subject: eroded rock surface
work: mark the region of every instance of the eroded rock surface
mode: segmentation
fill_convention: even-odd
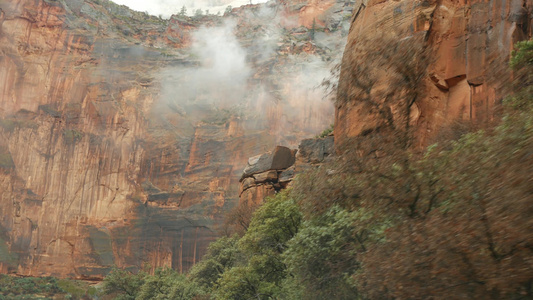
[[[251,155],[264,152],[278,144],[295,145],[302,138],[316,133],[331,123],[333,108],[321,95],[308,91],[310,70],[340,53],[341,38],[349,18],[337,16],[321,4],[302,1],[300,9],[288,8],[292,3],[280,3],[281,10],[296,16],[296,24],[307,26],[302,32],[317,31],[314,37],[303,38],[298,25],[271,32],[273,20],[266,26],[259,17],[264,6],[250,6],[233,10],[227,18],[235,18],[237,43],[245,49],[249,70],[244,82],[243,100],[236,106],[224,105],[235,100],[232,93],[218,102],[209,102],[214,94],[204,93],[202,85],[190,93],[179,93],[173,88],[181,83],[193,84],[190,74],[198,67],[209,68],[212,61],[198,59],[193,37],[202,25],[223,26],[225,17],[205,16],[196,19],[175,16],[168,20],[151,17],[105,1],[4,0],[0,2],[0,209],[0,272],[37,276],[53,276],[98,279],[105,275],[111,266],[138,268],[147,263],[154,267],[168,266],[184,272],[201,258],[209,242],[215,239],[217,227],[224,215],[239,200],[239,181],[243,167]],[[305,11],[306,16],[326,16],[316,26],[297,17]],[[273,181],[274,173],[254,173],[261,182]],[[258,42],[264,38],[273,41],[266,52]],[[325,32],[326,23],[337,28],[337,32]],[[349,14],[350,8],[342,4],[344,15]],[[331,8],[342,1],[331,1]]]
[[[246,167],[243,172],[243,179],[247,177],[253,176],[257,179],[259,175],[272,170],[282,170],[287,168],[293,165],[295,161],[295,151],[283,146],[277,146],[273,151],[249,158],[248,163]]]
[[[533,5],[532,0],[460,1],[445,0],[441,1],[386,1],[358,0],[355,5],[353,18],[343,61],[338,95],[348,95],[336,106],[336,144],[341,144],[347,139],[381,126],[375,115],[361,104],[354,95],[354,86],[350,84],[354,72],[357,44],[366,39],[370,39],[376,45],[384,33],[396,32],[404,36],[398,36],[398,40],[417,34],[425,34],[425,43],[433,52],[433,61],[428,67],[428,75],[420,89],[424,91],[425,96],[416,103],[413,114],[416,134],[422,146],[442,128],[458,120],[470,120],[480,123],[489,121],[494,118],[495,109],[505,94],[505,87],[509,82],[508,59],[514,43],[532,37],[533,25],[532,17]],[[366,51],[373,51],[371,42]]]
[[[284,181],[283,187],[280,179],[281,174],[287,169],[294,165],[295,161],[296,151],[282,146],[277,146],[274,150],[249,158],[247,165],[242,173],[240,189],[240,205],[258,205],[262,203],[265,198],[274,194],[282,189],[289,180]]]

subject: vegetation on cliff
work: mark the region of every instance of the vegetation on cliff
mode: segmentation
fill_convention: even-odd
[[[117,270],[106,278],[106,286],[134,283],[137,288],[122,299],[180,299],[392,299],[400,298],[437,299],[453,297],[472,299],[530,299],[533,295],[533,225],[532,214],[533,184],[530,176],[533,171],[533,40],[517,44],[511,62],[515,77],[512,94],[505,100],[503,117],[497,125],[475,132],[468,132],[457,139],[443,140],[420,152],[405,147],[405,134],[392,135],[390,130],[378,130],[351,140],[343,155],[334,162],[300,175],[289,190],[278,194],[256,210],[246,231],[240,236],[223,237],[211,244],[207,255],[186,277],[167,271],[160,271],[153,276],[124,274]],[[123,280],[128,276],[142,276],[141,281]],[[165,281],[156,290],[153,283]]]

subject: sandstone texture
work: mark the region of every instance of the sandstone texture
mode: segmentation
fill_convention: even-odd
[[[251,6],[235,9],[226,17],[206,16],[195,18],[173,16],[169,21],[149,16],[103,0],[98,1],[4,0],[0,2],[0,215],[0,272],[24,275],[101,279],[113,265],[135,269],[147,264],[153,268],[165,266],[185,271],[201,258],[209,242],[215,238],[224,214],[239,202],[239,179],[250,156],[267,151],[277,145],[296,146],[299,140],[320,131],[332,122],[333,106],[312,90],[309,76],[316,65],[332,59],[341,52],[343,32],[347,33],[351,8],[350,1],[311,2],[299,1],[299,9],[288,3],[271,3],[276,10],[287,12],[286,19],[295,17],[296,25],[275,31],[263,19],[257,17],[266,6]],[[247,76],[241,85],[243,92],[236,95],[230,81],[211,95],[200,86],[193,93],[176,90],[181,85],[193,85],[196,67],[209,69],[211,61],[197,58],[202,54],[195,44],[196,33],[206,26],[224,26],[226,18],[233,18],[238,43],[246,52]],[[279,150],[282,160],[277,158],[251,175],[260,183],[275,182],[278,172],[295,160],[292,151]],[[271,41],[268,51],[260,47],[265,36]],[[315,23],[299,19],[300,14],[318,19]],[[216,94],[218,102],[211,101]],[[248,178],[242,184],[251,184]]]
[[[505,86],[509,84],[508,58],[515,42],[532,37],[533,28],[533,4],[532,0],[458,1],[445,0],[441,1],[391,1],[357,0],[355,6],[348,41],[343,58],[338,95],[348,95],[336,104],[336,145],[342,144],[345,139],[356,136],[379,126],[373,113],[363,106],[353,94],[353,85],[348,84],[355,73],[354,70],[357,44],[366,38],[379,44],[381,34],[396,32],[399,40],[417,34],[425,35],[425,45],[432,50],[433,60],[427,67],[428,75],[420,89],[424,91],[424,96],[413,108],[412,116],[416,134],[421,145],[425,144],[444,126],[457,121],[466,120],[481,123],[491,121],[495,115],[495,110],[505,94]],[[374,51],[370,44],[366,51]]]

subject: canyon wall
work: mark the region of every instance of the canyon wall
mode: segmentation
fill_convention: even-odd
[[[317,87],[342,52],[347,37],[335,110],[335,143],[340,146],[345,140],[382,125],[372,110],[358,102],[353,83],[361,41],[378,44],[384,32],[401,40],[421,35],[432,56],[420,88],[421,96],[413,106],[412,121],[420,146],[429,143],[440,129],[457,121],[489,122],[497,116],[497,109],[511,77],[507,65],[514,42],[532,37],[532,0],[457,1],[283,0],[235,8],[225,16],[174,16],[166,20],[130,10],[105,0],[0,0],[0,272],[24,275],[101,279],[113,265],[132,269],[167,266],[184,272],[200,259],[210,241],[216,237],[225,213],[239,202],[257,204],[266,196],[288,185],[294,173],[316,165],[331,154],[333,137],[300,141],[318,133],[333,123],[333,107]],[[243,168],[260,160],[247,159],[273,149],[278,145],[299,149],[294,166],[263,167],[260,172],[242,173]],[[386,87],[387,75],[378,84]]]
[[[411,115],[415,133],[420,145],[427,145],[442,127],[464,120],[476,123],[490,122],[497,114],[497,108],[505,94],[511,75],[508,69],[508,61],[514,43],[531,37],[533,30],[533,4],[531,0],[460,1],[444,0],[404,1],[358,0],[355,5],[349,36],[343,59],[336,110],[335,134],[337,147],[347,139],[383,125],[376,121],[376,115],[357,98],[353,81],[357,73],[356,69],[358,56],[357,50],[360,43],[368,43],[366,51],[371,52],[376,50],[384,34],[392,34],[396,36],[398,41],[411,38],[416,35],[423,35],[424,41],[423,47],[428,47],[432,56],[427,67],[427,75],[418,87],[423,95],[414,105]]]
[[[498,118],[499,106],[506,95],[512,78],[508,65],[509,57],[515,43],[531,37],[533,32],[533,0],[499,1],[403,1],[359,0],[355,3],[346,47],[340,67],[340,76],[337,93],[334,138],[337,154],[350,146],[349,139],[392,125],[380,112],[390,111],[393,123],[399,123],[401,111],[395,103],[386,102],[384,95],[397,95],[401,98],[403,92],[394,85],[392,73],[395,67],[402,67],[401,62],[390,62],[391,57],[401,60],[404,53],[396,54],[387,49],[405,41],[412,44],[404,48],[408,51],[418,51],[417,47],[426,47],[429,57],[420,57],[423,76],[417,87],[418,97],[410,111],[409,122],[416,141],[415,147],[423,147],[435,141],[445,128],[469,124],[480,127]],[[257,206],[267,197],[288,186],[295,175],[311,167],[316,167],[333,152],[333,136],[325,138],[305,139],[299,146],[296,156],[296,163],[288,169],[277,169],[263,166],[258,174],[244,173],[241,182],[240,204]],[[306,14],[313,10],[302,10],[300,20],[305,23],[317,22],[317,18],[306,18]],[[258,156],[250,158],[247,166],[258,165]],[[372,99],[364,98],[366,91]],[[417,38],[424,41],[418,45]],[[381,60],[385,65],[373,61]]]
[[[312,3],[276,3],[235,9],[227,17],[205,16],[194,18],[174,16],[169,20],[148,16],[105,1],[0,0],[0,240],[0,272],[24,275],[100,279],[114,266],[136,269],[148,264],[151,268],[166,266],[185,271],[201,258],[209,242],[215,238],[224,214],[238,202],[240,177],[249,157],[270,150],[277,144],[295,147],[300,139],[315,134],[332,123],[333,107],[315,87],[317,69],[326,74],[330,63],[341,51],[353,2],[329,0],[328,5]],[[246,77],[229,72],[226,79],[213,78],[211,82],[204,81],[219,68],[218,53],[203,53],[217,38],[215,27],[234,32],[237,40],[219,42],[243,50],[233,65],[221,65],[228,71],[242,62]],[[267,20],[272,24],[254,24]],[[318,21],[309,23],[309,16]],[[287,27],[278,27],[282,20]],[[208,88],[214,82],[214,91]]]

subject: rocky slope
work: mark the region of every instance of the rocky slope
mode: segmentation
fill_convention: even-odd
[[[495,110],[505,94],[505,88],[509,82],[508,59],[514,43],[532,37],[533,27],[533,4],[532,0],[494,1],[453,1],[449,0],[435,1],[386,1],[358,0],[355,6],[350,31],[343,61],[339,89],[339,100],[336,106],[336,145],[342,144],[345,139],[380,126],[375,114],[357,100],[356,87],[352,84],[356,71],[358,55],[358,46],[365,41],[369,42],[368,51],[373,51],[372,42],[376,46],[384,34],[392,33],[398,40],[411,38],[416,35],[423,35],[424,41],[423,45],[431,50],[431,58],[427,67],[427,75],[419,86],[420,90],[424,90],[424,96],[413,106],[411,115],[420,144],[427,144],[442,127],[458,120],[471,120],[477,123],[487,122],[495,117]],[[385,75],[383,82],[388,82]]]
[[[225,17],[207,16],[192,18],[175,16],[167,21],[132,11],[104,0],[53,1],[49,0],[2,0],[0,4],[0,198],[0,272],[36,276],[49,275],[99,279],[113,266],[137,268],[147,263],[154,268],[167,265],[184,272],[201,257],[208,243],[213,240],[224,213],[239,201],[238,182],[248,157],[264,152],[279,144],[295,147],[300,139],[318,132],[332,123],[333,110],[320,91],[312,90],[327,72],[328,62],[340,53],[353,3],[346,1],[282,1],[236,9]],[[230,59],[210,50],[226,47],[239,55]]]

